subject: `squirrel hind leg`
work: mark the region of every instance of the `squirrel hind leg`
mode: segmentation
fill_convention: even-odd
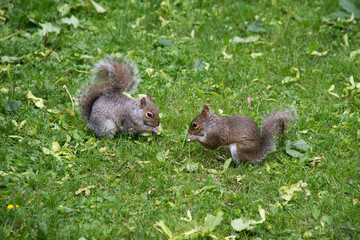
[[[109,119],[104,121],[101,124],[93,126],[92,128],[94,129],[96,136],[101,137],[105,135],[111,140],[114,138],[115,134],[117,131],[117,127],[114,121]]]
[[[263,161],[264,155],[254,146],[249,143],[248,142],[248,146],[243,146],[243,144],[235,143],[228,145],[232,158],[236,165],[238,165],[249,162],[252,164],[255,164]]]

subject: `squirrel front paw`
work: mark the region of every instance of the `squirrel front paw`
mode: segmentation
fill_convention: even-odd
[[[156,135],[158,134],[158,128],[157,127],[153,127],[152,132],[155,136]]]
[[[186,140],[193,142],[191,141],[196,141],[196,139],[197,139],[195,135],[190,135],[192,134],[188,135],[188,139]]]

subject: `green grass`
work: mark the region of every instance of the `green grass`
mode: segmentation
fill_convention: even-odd
[[[72,2],[70,12],[63,16],[57,9],[64,5],[63,1],[4,1],[0,2],[0,94],[2,101],[0,111],[0,239],[169,239],[157,224],[162,220],[175,237],[196,228],[201,232],[190,237],[197,239],[235,235],[239,239],[360,239],[360,164],[359,160],[360,120],[360,90],[351,86],[349,79],[352,75],[355,82],[360,82],[360,55],[350,58],[352,52],[360,48],[359,19],[348,22],[331,19],[332,25],[322,21],[332,13],[343,10],[336,1],[194,1],[145,1],[97,1],[107,12],[99,14],[91,5],[91,1]],[[161,113],[162,134],[155,137],[131,136],[119,133],[113,141],[104,138],[98,139],[82,120],[72,102],[82,85],[91,79],[91,70],[95,63],[106,55],[122,53],[138,65],[142,81],[135,93],[151,93]],[[224,115],[245,114],[260,124],[263,116],[275,110],[287,108],[295,108],[299,119],[279,141],[277,148],[261,164],[236,166],[232,163],[223,173],[225,161],[230,155],[226,149],[208,150],[199,144],[186,142],[187,128],[191,121],[202,109],[205,103],[218,115],[222,109]],[[265,210],[265,221],[255,225],[252,230],[235,231],[230,223],[238,218],[260,220],[259,206]],[[302,139],[313,149],[302,153],[302,158],[289,156],[286,145],[289,139],[293,143]],[[278,190],[284,186],[288,187],[301,181],[307,183],[287,203]],[[60,27],[60,32],[49,32],[47,38],[39,33],[42,28],[38,23],[51,23]],[[222,211],[222,220],[210,231],[200,227]],[[259,33],[247,32],[248,26],[257,19],[263,20],[261,26],[266,32]],[[248,43],[236,43],[229,41],[237,37],[259,36],[259,41]],[[45,100],[43,108],[36,107],[34,100],[27,98],[29,90],[37,97]],[[80,21],[78,27],[61,23],[63,18],[69,18],[73,15]],[[296,77],[294,67],[300,70],[300,77],[293,82],[282,84],[282,80],[287,76]],[[314,48],[319,52],[328,51],[324,56],[309,55]],[[75,193],[80,189],[88,186],[89,192]],[[189,209],[193,220],[185,221]],[[59,144],[61,150],[52,149],[54,142]],[[252,58],[251,53],[263,53],[260,57]],[[247,101],[248,97],[253,98],[250,107]],[[10,204],[19,206],[8,210]],[[207,70],[201,64],[210,64]],[[327,91],[334,84],[334,91]]]

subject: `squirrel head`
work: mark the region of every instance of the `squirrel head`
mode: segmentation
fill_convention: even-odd
[[[149,126],[158,127],[159,125],[159,113],[157,108],[153,102],[151,100],[152,97],[151,94],[148,94],[147,98],[142,98],[140,101],[140,109],[142,109],[143,116],[143,120],[144,124]]]
[[[204,124],[208,119],[208,114],[210,111],[207,105],[205,105],[201,113],[194,119],[189,127],[188,132],[190,134],[194,135],[203,136],[204,134],[203,132],[204,128]]]

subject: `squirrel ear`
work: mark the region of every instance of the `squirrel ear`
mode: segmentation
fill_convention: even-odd
[[[140,101],[140,109],[143,109],[146,105],[146,99],[144,98],[143,97]]]
[[[205,105],[203,111],[202,111],[201,116],[205,121],[207,117],[207,113],[209,112],[209,109],[207,105]]]
[[[207,105],[204,105],[203,111],[208,112],[210,111]]]
[[[149,93],[147,96],[151,102],[152,97],[151,93],[150,95]]]

